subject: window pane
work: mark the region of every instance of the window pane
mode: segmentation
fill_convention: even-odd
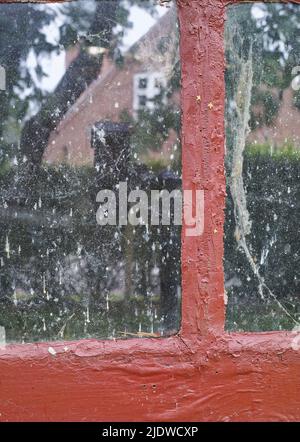
[[[139,88],[142,89],[146,89],[147,87],[147,78],[140,78],[139,83]]]
[[[225,285],[227,296],[227,328],[231,330],[260,331],[285,329],[289,330],[299,326],[300,314],[300,268],[299,263],[300,237],[299,233],[300,163],[300,42],[299,38],[300,20],[300,6],[290,4],[248,3],[228,7],[225,36],[226,56],[226,145],[227,197],[225,235]]]
[[[158,223],[150,223],[153,202],[150,191],[181,189],[180,106],[179,101],[180,67],[178,44],[179,38],[175,3],[163,7],[155,0],[144,2],[138,0],[124,1],[85,0],[52,4],[0,4],[0,197],[0,343],[89,338],[117,338],[171,335],[178,330],[180,318],[180,242],[181,226],[172,219],[172,198],[169,207],[171,222],[166,225],[161,222],[162,209],[158,195]]]

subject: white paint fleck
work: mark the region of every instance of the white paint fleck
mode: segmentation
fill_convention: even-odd
[[[105,145],[106,144],[105,133],[104,129],[100,129],[102,130],[99,130],[97,134],[99,138],[99,139],[101,142],[102,143]]]
[[[10,246],[9,242],[8,235],[6,235],[5,246],[5,250],[8,260],[10,257]]]
[[[52,356],[56,356],[56,351],[53,347],[49,347],[48,350],[48,351]]]
[[[0,347],[6,345],[6,334],[5,327],[1,326],[0,327]]]

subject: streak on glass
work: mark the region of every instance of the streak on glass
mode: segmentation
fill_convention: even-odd
[[[288,330],[298,329],[300,317],[300,258],[299,206],[300,196],[300,75],[300,6],[291,4],[263,3],[247,3],[228,7],[225,35],[226,59],[226,153],[227,195],[225,234],[225,286],[227,302],[227,329],[247,331]]]

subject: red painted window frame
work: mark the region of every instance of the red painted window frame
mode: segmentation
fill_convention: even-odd
[[[250,333],[228,333],[224,331],[225,314],[223,264],[223,233],[225,194],[224,161],[224,30],[225,8],[231,2],[219,0],[178,0],[178,6],[181,35],[182,85],[181,100],[182,106],[183,178],[184,188],[205,189],[205,231],[203,236],[196,238],[182,237],[182,274],[183,298],[181,331],[175,336],[163,339],[138,339],[114,341],[85,340],[74,342],[62,342],[19,345],[9,345],[0,349],[0,421],[142,421],[185,420],[189,421],[300,420],[300,353],[291,348],[291,341],[296,335],[290,332]],[[49,345],[56,351],[55,355],[49,354]]]

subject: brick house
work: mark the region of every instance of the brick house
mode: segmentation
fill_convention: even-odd
[[[131,117],[135,118],[138,110],[145,108],[151,109],[153,105],[152,98],[159,94],[161,86],[165,86],[172,73],[174,62],[174,57],[179,57],[175,22],[176,16],[175,8],[170,8],[145,35],[126,52],[122,66],[118,66],[108,55],[104,55],[103,63],[99,76],[84,92],[68,112],[57,128],[51,135],[49,142],[44,154],[43,161],[49,164],[58,164],[64,162],[75,166],[92,165],[94,161],[94,152],[91,146],[91,129],[96,122],[103,120],[109,120],[113,122],[118,122],[125,110]],[[167,154],[177,137],[175,130],[170,130],[169,137],[162,147],[162,151]],[[66,55],[66,69],[76,56],[78,51],[75,46]],[[179,103],[179,93],[175,92],[172,97],[172,101]]]

